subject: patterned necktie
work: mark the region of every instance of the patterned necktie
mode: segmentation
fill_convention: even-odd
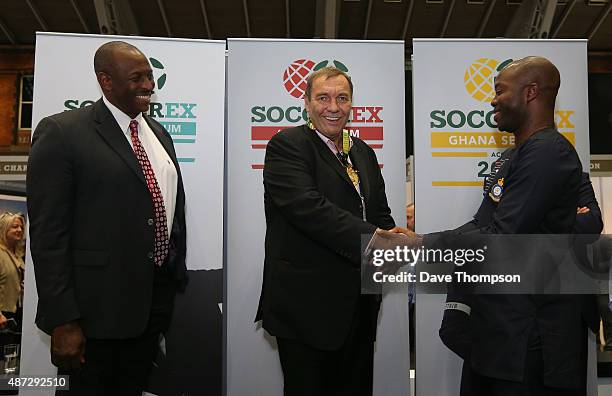
[[[138,137],[138,121],[132,120],[129,125],[134,152],[142,168],[149,191],[151,195],[153,204],[155,221],[154,256],[154,263],[159,266],[163,265],[164,260],[168,253],[169,248],[169,244],[166,212],[162,194],[153,170],[147,155]]]

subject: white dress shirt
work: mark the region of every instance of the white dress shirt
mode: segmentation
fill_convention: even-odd
[[[176,199],[178,176],[177,171],[170,157],[142,115],[142,113],[133,119],[138,122],[138,137],[146,153],[153,170],[163,198],[165,207],[169,234],[171,233],[176,203]],[[133,147],[129,125],[132,119],[122,111],[111,103],[103,96],[104,103],[111,112],[131,147]]]

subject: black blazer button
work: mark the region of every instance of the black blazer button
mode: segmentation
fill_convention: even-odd
[[[153,259],[154,255],[154,253],[152,252],[148,252],[147,258],[148,257],[149,259]]]
[[[148,225],[151,226],[154,224],[154,220],[151,218],[149,218],[147,222]]]

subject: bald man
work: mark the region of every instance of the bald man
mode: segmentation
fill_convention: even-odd
[[[554,122],[554,106],[560,83],[559,70],[549,61],[541,57],[528,57],[513,62],[501,71],[495,80],[495,96],[491,103],[499,130],[515,134],[516,146],[505,151],[493,165],[491,173],[485,180],[482,202],[472,221],[454,230],[425,235],[424,243],[427,248],[440,248],[451,246],[457,235],[474,233],[489,234],[571,234],[575,221],[582,167],[577,154],[571,143],[556,130]],[[462,395],[513,396],[542,395],[584,395],[586,384],[586,338],[588,316],[584,311],[583,298],[567,295],[475,295],[463,297],[449,295],[449,301],[462,304],[448,304],[449,309],[458,306],[469,306],[464,301],[470,301],[470,334],[465,336],[472,342],[461,343],[469,348],[460,352],[472,369],[469,387],[463,384]]]
[[[35,130],[28,164],[27,185],[31,248],[39,297],[36,325],[51,336],[51,359],[60,374],[70,374],[70,395],[141,395],[157,352],[160,336],[168,327],[176,290],[184,287],[186,280],[185,254],[186,244],[183,184],[171,137],[159,123],[147,116],[154,86],[153,74],[146,56],[137,48],[127,43],[115,41],[100,46],[94,56],[94,69],[103,97],[91,106],[56,114],[42,119]]]

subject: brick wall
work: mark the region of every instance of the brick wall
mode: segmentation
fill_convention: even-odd
[[[21,75],[33,75],[34,65],[34,47],[29,47],[23,48],[19,47],[14,49],[5,47],[0,49],[0,153],[15,153],[13,154],[26,153],[29,149],[29,140],[30,130],[24,130],[18,131],[19,99],[19,94]]]

